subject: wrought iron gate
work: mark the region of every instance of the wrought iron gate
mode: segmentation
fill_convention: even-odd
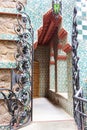
[[[87,99],[84,99],[83,96],[83,91],[81,87],[80,88],[79,79],[79,69],[78,64],[79,58],[77,54],[78,45],[77,36],[78,36],[77,23],[76,18],[77,10],[78,9],[74,8],[74,12],[73,23],[72,40],[72,61],[73,69],[72,67],[73,71],[72,69],[73,75],[73,103],[74,109],[73,107],[74,111],[74,117],[78,127],[78,130],[87,130],[87,128],[85,124],[87,116],[85,112],[84,111],[84,104],[85,104],[87,103]]]
[[[11,85],[10,89],[8,89],[0,88],[0,96],[4,101],[5,105],[6,104],[8,111],[11,116],[11,119],[8,125],[4,124],[1,127],[0,125],[0,130],[14,130],[21,127],[27,123],[29,123],[32,119],[32,83],[32,79],[33,61],[33,29],[31,25],[31,21],[28,15],[26,14],[24,5],[20,2],[18,2],[16,7],[18,12],[17,16],[17,20],[18,24],[14,28],[17,35],[18,40],[17,41],[17,51],[15,54],[15,56],[17,67],[16,69],[11,71],[12,78],[11,81]]]

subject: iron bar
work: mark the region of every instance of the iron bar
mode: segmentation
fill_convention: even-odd
[[[13,69],[11,72],[12,77],[11,78],[11,85],[10,89],[0,88],[0,93],[2,96],[5,104],[7,105],[8,111],[12,118],[7,127],[8,130],[15,130],[19,128],[20,128],[25,125],[25,124],[30,122],[32,117],[32,96],[31,98],[32,92],[31,94],[32,88],[32,75],[33,69],[32,71],[33,61],[33,39],[34,41],[33,34],[33,29],[31,23],[30,17],[26,14],[24,5],[20,2],[18,2],[16,6],[16,8],[18,12],[17,16],[17,20],[18,24],[16,25],[14,29],[16,33],[18,38],[17,45],[17,51],[14,57],[15,57],[17,65],[17,69],[16,67],[17,72],[16,73]],[[0,127],[0,129],[5,128],[5,126]]]
[[[86,102],[87,104],[87,101],[86,100],[82,98],[82,88],[80,88],[79,79],[79,68],[78,66],[79,58],[77,54],[78,44],[79,44],[77,38],[78,34],[77,25],[76,17],[77,13],[77,9],[75,8],[74,7],[73,19],[73,23],[72,38],[72,68],[73,66],[72,71],[73,76],[72,74],[73,80],[72,79],[73,83],[72,81],[73,85],[73,106],[74,112],[73,110],[75,120],[77,124],[78,128],[78,130],[82,130],[83,128],[83,116],[81,115],[85,115],[83,111],[83,103],[81,102]]]

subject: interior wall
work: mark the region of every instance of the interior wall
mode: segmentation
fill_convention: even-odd
[[[62,62],[61,63],[62,68],[65,70],[66,70],[66,71],[65,75],[62,74],[64,73],[62,72],[63,70],[58,68],[59,66],[58,62],[60,61],[58,60],[56,60],[57,64],[57,67],[55,71],[57,72],[57,76],[56,74],[57,78],[59,73],[59,78],[58,78],[56,82],[56,79],[55,80],[56,83],[57,82],[57,86],[56,85],[55,83],[55,87],[54,86],[54,84],[50,84],[53,85],[54,89],[55,88],[57,87],[57,93],[56,91],[52,91],[51,89],[48,89],[47,94],[48,95],[46,95],[48,99],[52,101],[54,104],[59,105],[63,108],[71,115],[73,115],[73,94],[72,79],[72,53],[71,51],[67,53],[66,56],[67,56],[66,63],[68,65],[64,66]],[[62,96],[59,92],[66,92],[67,89],[67,97],[63,95]],[[63,77],[65,78],[64,75],[65,77],[66,75],[66,82],[65,80],[63,81],[62,79],[62,82],[60,78],[64,78]],[[61,89],[60,87],[60,91],[59,90],[58,88],[60,84]],[[64,87],[65,85],[65,88],[62,87]],[[63,85],[64,82],[64,86]],[[50,86],[48,87],[50,88]],[[56,47],[57,49],[57,46]]]
[[[39,72],[40,70],[39,79],[39,85],[40,89],[38,90],[40,90],[39,94],[41,94],[38,96],[43,97],[46,95],[46,91],[49,84],[49,46],[38,46],[34,53],[34,60],[39,62]]]

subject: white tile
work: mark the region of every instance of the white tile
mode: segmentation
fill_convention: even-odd
[[[78,35],[77,39],[79,40],[83,40],[83,36],[82,35]]]
[[[82,25],[79,25],[77,26],[78,30],[82,30]]]
[[[82,20],[82,25],[87,25],[87,21],[86,20]]]
[[[87,30],[83,30],[82,35],[87,35]]]
[[[82,12],[80,11],[78,11],[77,14],[78,16],[82,16]]]

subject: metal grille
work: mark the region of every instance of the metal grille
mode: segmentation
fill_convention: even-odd
[[[74,8],[74,12],[73,23],[72,40],[72,58],[73,72],[72,70],[73,74],[73,99],[74,113],[74,117],[78,127],[78,130],[86,130],[86,128],[84,124],[84,122],[87,117],[87,116],[84,112],[84,104],[87,104],[87,99],[84,99],[83,96],[83,91],[81,87],[80,88],[79,79],[79,69],[78,65],[79,57],[77,55],[78,43],[77,38],[78,32],[77,27],[76,16],[77,12],[76,8]]]
[[[4,103],[7,107],[8,112],[11,116],[11,119],[8,125],[7,126],[3,124],[3,126],[0,126],[0,129],[3,130],[14,130],[21,127],[27,123],[28,123],[31,121],[32,117],[32,82],[32,78],[33,60],[33,29],[31,25],[31,21],[28,15],[26,14],[24,5],[20,2],[18,2],[16,6],[18,12],[17,17],[18,24],[14,27],[18,39],[16,43],[17,43],[17,52],[15,53],[15,57],[17,66],[16,70],[11,70],[12,79],[11,80],[11,88],[9,89],[0,88],[0,98],[1,96]],[[1,103],[0,106],[2,105]]]

